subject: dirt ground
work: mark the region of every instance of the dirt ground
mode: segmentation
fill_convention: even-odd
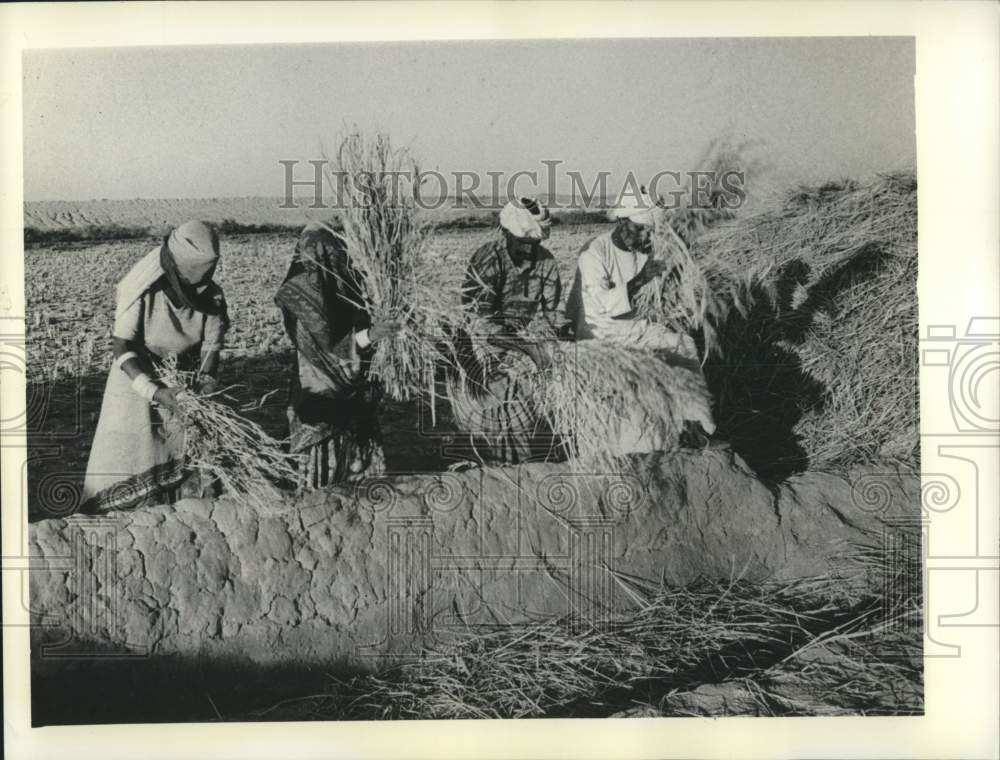
[[[28,431],[30,454],[28,468],[29,518],[33,520],[66,515],[78,506],[91,442],[96,427],[111,358],[110,335],[114,306],[114,285],[134,263],[156,243],[152,240],[30,247],[25,253],[27,310]],[[232,394],[244,404],[266,398],[262,407],[248,414],[270,433],[280,437],[286,433],[285,410],[292,354],[272,295],[283,277],[296,240],[293,235],[264,234],[235,236],[223,239],[223,259],[217,276],[228,301],[231,326],[222,363],[222,386],[235,385]],[[453,461],[441,453],[455,435],[447,403],[439,401],[435,408],[436,425],[431,424],[431,409],[417,402],[396,402],[386,399],[381,418],[389,470],[396,473],[438,471]],[[570,284],[576,252],[587,239],[602,230],[600,225],[557,226],[547,246],[558,259],[565,288]],[[474,250],[494,233],[480,230],[440,232],[432,248],[445,264],[461,271]]]

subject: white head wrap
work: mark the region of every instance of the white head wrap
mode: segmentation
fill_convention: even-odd
[[[218,235],[210,225],[201,221],[189,221],[176,228],[170,233],[167,243],[172,258],[178,271],[188,282],[197,283],[216,263],[220,255]]]
[[[627,218],[637,224],[653,226],[655,222],[654,211],[657,205],[646,192],[642,191],[638,194],[624,194],[619,198],[618,205],[611,210],[613,218],[618,219]]]
[[[499,220],[501,227],[515,237],[523,239],[543,240],[548,237],[551,220],[549,210],[540,202],[533,198],[523,197],[513,201],[509,201],[501,211]]]
[[[194,221],[184,223],[172,231],[166,241],[178,269],[189,281],[197,282],[219,259],[219,243],[217,233],[204,222]],[[161,246],[157,246],[136,263],[116,286],[116,316],[120,316],[137,300],[165,273],[161,263]]]

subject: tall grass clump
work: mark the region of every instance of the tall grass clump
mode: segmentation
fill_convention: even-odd
[[[351,263],[362,279],[358,307],[367,311],[373,321],[396,321],[403,329],[390,340],[379,341],[370,369],[393,399],[404,400],[423,390],[433,390],[435,364],[455,364],[449,341],[445,337],[468,320],[465,311],[444,293],[437,278],[439,268],[430,256],[431,222],[419,212],[419,166],[408,150],[394,147],[382,132],[369,137],[355,130],[342,138],[334,158],[328,162],[331,183],[337,187],[342,207],[340,214],[341,229],[336,233],[345,245]]]

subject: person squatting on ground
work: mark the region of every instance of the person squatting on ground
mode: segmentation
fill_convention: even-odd
[[[291,452],[299,456],[300,488],[312,489],[339,482],[355,481],[385,472],[385,460],[377,414],[381,393],[378,385],[369,378],[368,369],[376,341],[391,337],[400,328],[392,322],[373,324],[367,312],[358,307],[361,282],[343,243],[328,225],[312,222],[302,230],[286,276],[273,299],[281,310],[286,332],[296,350],[290,388],[288,415]]]
[[[480,246],[472,256],[466,272],[461,300],[481,317],[476,335],[458,335],[458,355],[465,376],[449,380],[448,393],[457,427],[470,436],[471,452],[487,463],[511,464],[557,457],[559,448],[549,427],[524,392],[523,385],[538,368],[545,368],[549,362],[545,341],[555,339],[554,314],[563,294],[555,259],[542,243],[548,236],[551,223],[550,211],[536,199],[520,198],[505,205],[499,219],[503,237]]]
[[[647,194],[623,195],[613,213],[615,224],[613,228],[590,239],[581,248],[573,284],[568,297],[565,311],[570,330],[577,340],[598,339],[670,354],[678,364],[700,373],[696,344],[690,336],[676,333],[637,315],[634,306],[637,293],[644,285],[665,272],[666,263],[651,256],[656,220],[656,204]],[[623,423],[618,447],[625,453],[657,450],[663,446],[649,431],[650,426],[642,409],[637,409],[630,419]],[[688,422],[683,442],[688,445],[707,445],[716,428],[711,418]]]
[[[206,394],[215,390],[220,353],[229,324],[223,290],[212,280],[220,253],[219,236],[207,223],[191,220],[174,229],[161,244],[139,260],[117,285],[115,318],[112,334],[114,364],[108,378],[84,484],[82,512],[103,512],[171,502],[184,495],[203,496],[201,479],[184,467],[184,431],[177,414],[177,396],[184,389]],[[169,388],[157,379],[159,367],[168,359],[176,360],[178,370],[191,373],[192,385],[189,389]]]

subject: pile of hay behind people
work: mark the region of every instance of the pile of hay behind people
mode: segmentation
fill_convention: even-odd
[[[644,309],[655,311],[657,302],[676,306],[658,318],[693,330],[701,341],[719,429],[763,476],[778,479],[794,470],[844,468],[853,464],[892,460],[915,468],[918,464],[916,180],[912,174],[882,175],[864,184],[848,181],[794,190],[770,208],[733,219],[720,218],[688,234],[693,238],[684,242],[668,231],[659,248],[675,266],[675,275],[660,282],[663,292],[645,296]]]

